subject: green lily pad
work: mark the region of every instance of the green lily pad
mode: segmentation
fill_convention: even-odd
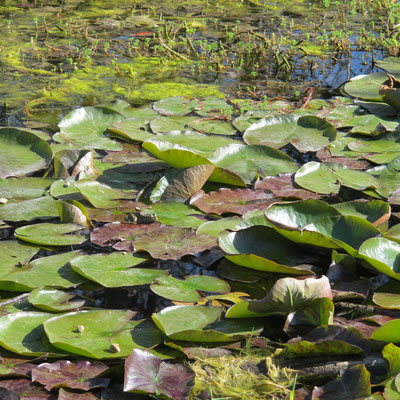
[[[162,200],[168,202],[184,202],[190,198],[194,193],[201,189],[214,170],[214,166],[209,164],[205,164],[187,168],[183,170],[168,173],[160,179],[150,195],[150,201],[155,202]]]
[[[389,73],[394,74],[400,73],[400,64],[398,58],[399,57],[387,57],[385,58],[376,62],[376,66],[384,70]]]
[[[375,304],[381,307],[389,309],[400,309],[400,294],[392,293],[377,292],[373,295],[372,299]]]
[[[349,82],[344,85],[344,90],[347,95],[358,98],[364,100],[377,101],[381,101],[381,97],[379,93],[379,89],[381,84],[387,79],[386,73],[373,73],[366,75],[359,75],[352,78]]]
[[[28,299],[30,303],[36,307],[45,311],[52,312],[64,312],[74,310],[83,307],[85,303],[85,300],[80,300],[70,301],[77,296],[60,290],[53,290],[41,289],[37,288],[32,291],[29,295]]]
[[[201,116],[220,115],[229,116],[233,111],[233,107],[224,100],[219,98],[210,96],[203,99],[199,103],[199,108],[195,109],[196,114]]]
[[[377,237],[373,238],[370,238],[361,245],[358,252],[360,257],[366,261],[377,270],[395,279],[400,280],[400,260],[399,256],[400,252],[400,244],[383,237]]]
[[[215,322],[222,312],[222,307],[204,306],[189,306],[174,306],[165,308],[161,311],[153,315],[152,317],[157,326],[162,330],[165,335],[172,339],[176,340],[212,343],[213,342],[223,342],[236,341],[242,339],[247,335],[260,333],[262,330],[262,324],[254,320],[245,319],[241,321],[237,320],[224,320]]]
[[[105,132],[112,123],[123,118],[121,114],[106,108],[96,107],[82,107],[71,112],[61,120],[59,124],[60,132],[53,135],[53,140],[60,143],[71,143],[75,147],[81,149],[122,150],[122,146],[104,135]]]
[[[4,198],[10,200],[24,200],[38,198],[44,196],[49,189],[51,185],[55,180],[51,178],[22,177],[21,177],[17,178],[0,179],[0,198]]]
[[[41,287],[54,288],[69,288],[77,285],[87,280],[76,273],[71,269],[70,262],[73,258],[79,255],[79,252],[68,252],[40,258],[30,262],[20,265],[16,265],[4,272],[0,279],[0,290],[15,291],[29,291],[33,289]]]
[[[300,117],[296,115],[277,115],[279,116],[268,117],[253,124],[244,132],[243,138],[247,144],[262,145],[266,145],[275,148],[281,148],[290,142],[299,152],[317,151],[326,146],[336,139],[336,128],[328,122],[316,116],[309,115]]]
[[[188,148],[176,144],[172,144],[166,141],[160,140],[152,140],[143,143],[143,147],[160,159],[168,163],[174,167],[180,169],[186,168],[198,165],[207,164],[214,165],[213,163],[203,156]],[[210,176],[209,180],[215,182],[238,186],[245,186],[245,183],[241,177],[234,172],[215,166],[214,172]]]
[[[15,231],[15,236],[19,239],[31,243],[50,246],[68,246],[81,244],[87,240],[85,229],[81,225],[66,223],[68,224],[63,224],[41,223],[42,224],[29,225],[18,228]]]
[[[365,201],[356,200],[331,205],[343,215],[351,215],[361,217],[372,223],[376,226],[383,224],[389,219],[391,212],[390,205],[384,201],[378,200],[373,200]]]
[[[43,327],[43,323],[54,316],[54,314],[39,312],[18,312],[0,318],[0,344],[5,348],[17,354],[33,357],[48,355],[53,357],[62,355],[64,353],[50,344],[45,334]]]
[[[337,243],[351,255],[355,257],[358,255],[358,250],[364,241],[380,234],[379,230],[372,224],[363,218],[356,216],[335,216],[318,220],[304,227],[305,230],[318,232]]]
[[[2,161],[0,165],[0,178],[15,177],[23,176],[30,173],[46,168],[49,164],[53,156],[52,151],[48,143],[44,140],[40,138],[29,130],[16,128],[3,128],[0,128],[0,158]]]
[[[310,274],[309,270],[297,266],[311,262],[316,261],[315,256],[305,253],[292,242],[279,234],[272,228],[265,226],[254,226],[249,228],[234,232],[223,231],[218,236],[220,248],[226,253],[226,258],[236,264],[244,266],[248,268],[264,271],[294,274]]]
[[[197,228],[196,233],[199,234],[207,234],[214,237],[218,237],[219,233],[226,229],[235,230],[242,221],[242,219],[236,216],[237,217],[231,217],[223,218],[213,221],[209,221],[202,224]]]
[[[207,119],[197,119],[193,120],[188,123],[188,127],[196,131],[207,134],[225,135],[229,136],[234,135],[237,133],[236,129],[228,122],[223,120],[206,118]]]
[[[194,99],[188,99],[184,97],[180,96],[175,96],[177,97],[172,97],[163,99],[158,101],[153,104],[153,109],[162,115],[171,116],[183,116],[188,114],[192,112],[195,108],[199,108],[199,102]]]
[[[126,200],[133,199],[137,193],[132,191],[127,192],[120,190],[114,189],[100,182],[92,180],[80,180],[75,183],[75,186],[81,193],[94,207],[99,208],[112,208],[117,206],[120,204],[120,200]]]
[[[151,141],[156,139],[165,141],[174,144],[182,146],[202,156],[207,157],[213,152],[221,147],[233,144],[242,144],[242,142],[234,139],[222,136],[211,136],[188,130],[184,131],[172,131],[156,135]]]
[[[118,137],[128,141],[139,142],[143,142],[147,140],[155,137],[155,135],[149,131],[146,126],[150,119],[137,117],[138,118],[130,118],[126,119],[118,120],[108,127],[112,136]]]
[[[313,278],[308,278],[304,280],[298,280],[294,278],[284,278],[277,280],[271,289],[263,299],[257,301],[255,300],[243,301],[236,304],[227,311],[226,318],[244,318],[266,316],[276,314],[286,316],[296,311],[300,310],[314,299],[321,298],[327,298],[332,299],[332,294],[328,278],[325,276],[319,279]]]
[[[26,200],[9,202],[3,205],[0,205],[0,219],[2,220],[14,222],[23,221],[30,221],[38,219],[48,219],[56,217],[59,215],[55,200],[49,196],[40,197]]]
[[[77,273],[105,287],[118,287],[142,285],[152,283],[156,279],[168,273],[167,270],[140,268],[135,267],[149,259],[134,255],[130,253],[125,253],[115,252],[110,254],[105,254],[83,255],[76,258],[71,261],[71,267]]]
[[[315,246],[327,248],[337,248],[340,246],[329,238],[318,232],[311,232],[304,229],[307,225],[324,218],[341,215],[335,208],[320,200],[310,199],[291,203],[284,203],[272,204],[265,212],[266,219],[271,223],[275,230],[285,237],[296,243],[304,243]]]
[[[195,120],[198,120],[198,118],[194,116],[175,117],[171,117],[159,116],[159,117],[152,119],[150,123],[150,127],[153,133],[164,133],[172,131],[184,131],[189,123]]]
[[[133,348],[149,349],[163,342],[163,337],[161,333],[154,325],[154,324],[144,320],[132,320],[136,312],[119,310],[90,310],[88,311],[80,311],[54,317],[48,320],[43,324],[46,334],[53,345],[61,350],[70,352],[74,354],[97,359],[106,359],[127,357],[131,352]]]
[[[375,115],[369,114],[367,115],[357,116],[351,119],[346,122],[345,126],[352,126],[350,133],[355,134],[367,135],[372,137],[377,136],[388,131],[395,131],[399,126],[400,120],[397,119],[384,117],[384,118]]]
[[[191,275],[182,280],[177,279],[171,276],[160,277],[149,287],[152,291],[162,297],[177,301],[186,302],[194,302],[202,298],[198,291],[218,293],[227,293],[231,290],[229,284],[222,280],[211,276],[199,275]]]
[[[400,343],[400,319],[394,319],[389,321],[383,325],[377,328],[371,335],[370,339],[394,343]]]
[[[342,164],[336,163],[320,163],[312,161],[303,165],[295,174],[295,181],[299,186],[317,193],[326,194],[334,194],[338,192],[341,185],[358,190],[363,190],[369,187],[375,188],[380,185],[380,180],[365,172],[356,170],[349,168]]]
[[[276,149],[265,146],[257,145],[250,145],[232,144],[220,148],[210,155],[208,159],[217,166],[231,170],[235,172],[248,184],[255,178],[261,177],[272,176],[286,172],[296,172],[298,168],[297,163],[288,155]]]
[[[397,132],[390,132],[375,138],[367,138],[350,141],[348,144],[348,148],[354,152],[354,154],[367,153],[396,153],[400,151],[400,141],[399,136]]]

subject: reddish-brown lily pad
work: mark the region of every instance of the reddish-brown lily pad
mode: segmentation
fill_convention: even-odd
[[[195,376],[194,372],[184,365],[178,364],[172,364],[162,361],[160,357],[155,356],[146,350],[134,349],[128,358],[125,363],[125,370],[124,391],[134,391],[150,393],[163,394],[175,400],[182,400],[186,399],[189,392],[193,386]]]
[[[92,232],[91,241],[101,246],[105,246],[110,245],[117,250],[129,251],[133,252],[140,251],[148,251],[153,258],[168,260],[167,259],[177,260],[186,255],[193,255],[216,246],[217,242],[215,238],[205,234],[197,235],[192,229],[169,226],[155,222],[150,224],[108,224],[101,228],[97,228]]]
[[[31,382],[30,379],[13,379],[11,380],[4,380],[0,381],[0,387],[16,393],[23,399],[32,400],[44,400],[49,399],[53,395],[42,387],[36,384]]]
[[[196,206],[197,208],[206,213],[211,213],[221,215],[225,213],[233,213],[241,215],[253,210],[268,208],[276,200],[272,194],[262,190],[240,189],[230,190],[232,189],[221,188],[221,189],[206,194],[204,191],[200,190],[191,197],[190,201],[190,205]]]
[[[108,385],[110,380],[106,378],[98,378],[98,376],[109,368],[106,364],[99,362],[93,363],[93,364],[88,361],[79,361],[76,363],[66,360],[61,360],[53,363],[45,363],[41,364],[32,370],[32,381],[41,383],[49,391],[54,388],[65,387],[87,391],[91,389],[99,387],[106,388]]]
[[[82,393],[69,391],[62,388],[59,391],[58,399],[56,400],[98,400],[98,397],[92,393],[88,392]]]
[[[295,183],[291,173],[283,173],[273,177],[268,177],[260,181],[256,182],[255,189],[263,190],[267,190],[271,191],[274,195],[278,197],[291,198],[298,198],[303,200],[310,199],[319,199],[319,194],[301,188]]]

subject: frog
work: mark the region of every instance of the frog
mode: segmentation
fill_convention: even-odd
[[[124,218],[125,221],[129,223],[136,224],[149,224],[153,222],[156,222],[158,219],[156,214],[151,212],[151,210],[147,209],[135,208],[136,211],[133,213],[128,213]]]

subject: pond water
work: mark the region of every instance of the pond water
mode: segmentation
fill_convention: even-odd
[[[0,3],[0,67],[2,71],[0,119],[2,125],[54,126],[71,108],[110,102],[118,98],[127,100],[134,105],[139,105],[174,95],[185,95],[191,97],[210,95],[260,99],[279,97],[292,100],[300,96],[307,87],[312,86],[316,97],[330,97],[340,85],[353,76],[376,71],[375,61],[387,55],[396,55],[398,6],[359,1],[335,2],[327,0],[271,1],[241,0],[180,1],[40,0],[19,2],[4,0]]]

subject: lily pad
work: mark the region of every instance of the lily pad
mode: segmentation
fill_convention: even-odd
[[[60,132],[53,136],[53,140],[60,143],[71,143],[75,147],[81,149],[122,150],[122,146],[108,137],[104,136],[105,130],[114,122],[123,118],[121,114],[106,108],[96,107],[82,107],[71,112],[61,120],[59,124]]]
[[[195,206],[205,213],[211,213],[219,215],[226,213],[232,213],[242,215],[252,210],[265,209],[277,200],[269,193],[263,190],[239,189],[232,190],[230,189],[222,188],[217,191],[206,193],[201,190],[193,195],[190,200],[190,205]]]
[[[0,198],[4,198],[10,200],[24,200],[38,198],[44,196],[49,189],[54,180],[50,178],[24,177],[16,178],[0,179]]]
[[[50,195],[37,198],[13,202],[9,202],[3,205],[0,205],[0,219],[3,220],[12,222],[25,221],[30,221],[38,219],[48,219],[56,217],[59,215],[55,200]]]
[[[163,99],[158,101],[153,104],[153,109],[162,115],[171,116],[183,116],[188,114],[192,112],[195,108],[199,108],[199,101],[192,99],[188,99],[184,97],[180,96],[175,96],[177,97],[172,97]]]
[[[303,264],[316,261],[316,257],[304,252],[292,242],[279,234],[272,228],[265,226],[254,226],[249,228],[234,232],[223,231],[219,235],[219,245],[222,250],[227,253],[225,257],[236,264],[244,266],[248,268],[264,271],[302,275],[311,273],[310,271],[298,266]]]
[[[79,274],[105,287],[117,287],[142,285],[152,283],[156,279],[164,275],[169,271],[156,269],[138,268],[135,266],[147,261],[147,258],[134,255],[130,253],[125,253],[116,252],[109,254],[103,254],[85,255],[75,258],[71,263],[72,269]]]
[[[218,234],[222,231],[226,229],[235,230],[242,221],[242,219],[236,216],[237,217],[228,217],[213,221],[209,221],[204,223],[198,227],[196,233],[198,234],[202,234],[204,233],[214,237],[218,237]]]
[[[73,258],[79,255],[79,252],[68,252],[40,258],[21,265],[16,265],[1,276],[0,283],[0,289],[10,291],[29,291],[33,289],[42,287],[57,288],[69,288],[85,281],[86,279],[76,273],[71,269],[70,262]]]
[[[159,116],[159,117],[152,119],[150,123],[150,127],[153,133],[163,133],[173,131],[184,131],[189,123],[194,120],[197,120],[198,118],[194,116],[184,117],[167,117]]]
[[[161,358],[156,356],[145,350],[138,349],[134,349],[125,362],[124,387],[124,391],[129,392],[150,393],[158,395],[161,394],[173,399],[180,400],[186,400],[187,396],[194,384],[195,374],[189,367],[179,364],[172,364],[161,361]]]
[[[42,224],[29,225],[18,228],[15,231],[15,236],[19,239],[31,243],[50,246],[68,246],[81,244],[87,240],[85,233],[87,233],[81,225],[66,223],[68,224],[63,224],[41,223]]]
[[[265,145],[280,149],[290,142],[299,152],[317,151],[326,146],[336,139],[336,128],[328,122],[316,116],[309,115],[300,117],[296,115],[278,115],[263,119],[251,125],[244,133],[243,137],[246,143],[252,145]]]
[[[318,232],[337,243],[351,255],[356,257],[358,253],[358,250],[364,241],[380,234],[379,230],[372,224],[363,218],[356,216],[335,216],[333,217],[324,218],[305,226],[304,229],[311,231]]]
[[[176,168],[181,169],[203,164],[215,165],[204,156],[203,156],[188,148],[177,144],[173,144],[167,141],[159,140],[150,140],[143,143],[143,147],[160,159],[168,163]],[[210,176],[209,180],[215,182],[238,186],[245,186],[245,183],[241,177],[234,172],[221,168],[215,166],[214,172]]]
[[[231,290],[229,284],[222,280],[211,276],[199,275],[189,275],[183,281],[170,276],[160,277],[149,287],[152,291],[162,297],[177,301],[186,302],[194,302],[202,298],[199,291],[205,292],[222,293],[227,293]]]
[[[400,343],[400,319],[396,319],[389,321],[375,330],[372,334],[370,338],[374,340],[389,342],[394,343]]]
[[[278,175],[278,173],[291,172],[296,172],[298,168],[297,164],[290,156],[276,149],[265,146],[257,145],[250,145],[233,144],[219,148],[207,158],[214,164],[214,165],[234,171],[248,184],[255,178]]]
[[[100,387],[104,388],[108,386],[110,379],[106,378],[99,378],[98,376],[110,368],[107,365],[100,362],[92,363],[88,361],[79,361],[75,363],[67,360],[62,360],[51,363],[42,363],[32,370],[32,381],[44,385],[45,389],[50,391],[55,388],[63,387],[87,391],[91,389]]]
[[[283,278],[278,280],[264,298],[260,300],[244,301],[237,303],[228,310],[226,316],[228,318],[245,318],[271,315],[276,314],[286,316],[296,311],[300,310],[314,299],[321,298],[325,298],[332,299],[332,294],[328,278],[324,276],[320,279],[312,278],[308,278],[304,280],[298,280],[294,278]]]
[[[168,173],[161,178],[152,192],[150,196],[151,201],[154,202],[162,200],[169,202],[173,201],[178,202],[185,202],[193,194],[202,188],[214,170],[214,165],[204,164],[203,165],[199,165],[175,172]]]
[[[32,291],[29,295],[28,299],[31,304],[40,309],[45,311],[52,312],[64,312],[74,310],[83,307],[86,301],[77,299],[74,301],[70,301],[76,297],[76,295],[67,293],[60,290],[55,290],[41,289],[37,288]]]
[[[400,260],[399,256],[400,252],[400,244],[383,237],[377,237],[373,238],[370,238],[361,245],[359,249],[359,257],[365,260],[378,271],[398,280],[400,280]]]
[[[2,160],[0,167],[0,178],[15,177],[23,176],[45,168],[48,166],[53,156],[53,154],[49,144],[30,131],[17,128],[0,128],[0,158]]]
[[[108,127],[112,135],[112,136],[119,137],[126,141],[126,140],[136,142],[143,142],[147,140],[155,137],[155,135],[146,129],[146,124],[150,121],[145,118],[129,118],[127,119],[118,120]]]
[[[133,348],[152,348],[163,341],[162,334],[153,324],[148,321],[142,320],[131,320],[135,315],[133,311],[113,310],[103,310],[80,311],[54,317],[45,322],[44,327],[46,333],[51,343],[57,348],[83,356],[98,359],[121,358],[128,356],[131,352]]]
[[[359,75],[352,78],[349,82],[344,85],[344,90],[349,96],[358,98],[363,100],[376,101],[381,101],[381,97],[379,93],[379,89],[381,84],[387,79],[386,73],[373,73],[366,75]]]
[[[190,128],[201,133],[209,134],[224,135],[228,136],[235,135],[237,131],[229,122],[219,119],[205,118],[207,119],[197,119],[193,120],[188,123],[189,128]]]
[[[41,312],[18,312],[0,318],[0,344],[5,348],[15,353],[32,357],[47,355],[54,357],[64,353],[50,344],[46,337],[42,323],[55,315]]]
[[[296,198],[304,200],[311,199],[315,199],[319,198],[319,195],[311,191],[303,189],[294,183],[293,174],[289,173],[284,173],[282,174],[278,174],[275,176],[267,177],[262,180],[255,183],[254,188],[257,189],[268,190],[272,192],[275,196],[285,198]]]

